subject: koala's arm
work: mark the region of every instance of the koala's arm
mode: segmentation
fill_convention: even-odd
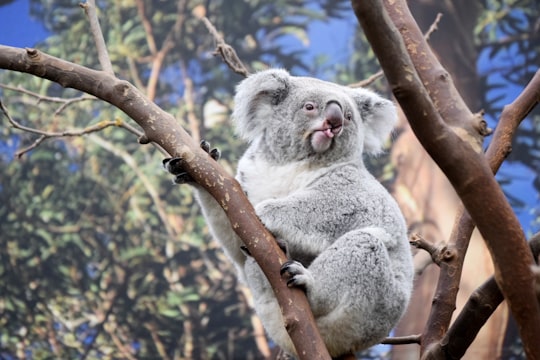
[[[357,168],[353,165],[345,165],[332,168],[313,182],[309,187],[296,191],[285,197],[270,199],[258,203],[255,207],[257,214],[263,223],[276,238],[281,239],[289,246],[298,247],[297,251],[305,251],[318,253],[335,241],[338,237],[351,230],[363,227],[384,227],[386,231],[393,234],[403,230],[398,226],[401,215],[390,196],[382,187],[366,170]]]
[[[218,240],[223,247],[226,254],[236,266],[239,276],[242,281],[245,279],[244,274],[244,264],[246,256],[241,249],[243,243],[233,230],[229,220],[224,210],[214,198],[202,187],[193,180],[184,168],[184,160],[180,158],[168,158],[163,160],[163,167],[174,176],[174,182],[178,184],[190,184],[194,190],[195,196],[201,208],[210,230],[214,238]],[[210,144],[205,141],[201,141],[201,148],[207,152],[216,161],[220,158],[220,153],[218,149],[210,149]]]
[[[281,271],[289,273],[290,285],[304,288],[319,328],[331,354],[339,354],[353,343],[362,348],[373,345],[386,336],[398,320],[406,307],[412,288],[412,259],[407,239],[405,224],[399,210],[387,192],[373,179],[366,176],[352,186],[343,172],[337,171],[321,179],[320,184],[282,198],[266,200],[256,206],[256,211],[266,227],[285,243],[292,261],[283,267]],[[297,259],[309,252],[313,260],[306,264]]]

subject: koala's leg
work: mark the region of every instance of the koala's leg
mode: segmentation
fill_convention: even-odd
[[[294,356],[295,352],[294,346],[285,328],[281,310],[271,286],[268,280],[253,257],[248,257],[245,263],[246,282],[252,293],[254,309],[264,325],[266,331],[272,340],[281,348]]]
[[[318,256],[308,268],[312,281],[311,286],[306,287],[306,293],[321,333],[332,356],[336,356],[349,351],[355,351],[374,345],[387,336],[401,316],[408,301],[408,287],[404,288],[395,278],[392,263],[400,259],[390,259],[381,234],[386,234],[383,229],[354,230],[344,235]]]

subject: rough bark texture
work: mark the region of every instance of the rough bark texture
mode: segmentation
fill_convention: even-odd
[[[460,201],[444,175],[423,149],[405,120],[400,121],[399,137],[392,149],[392,159],[398,171],[394,194],[405,214],[412,231],[420,233],[424,238],[439,243],[448,242],[447,249],[456,255],[441,264],[441,272],[437,266],[426,267],[415,284],[415,290],[409,310],[396,331],[396,335],[401,336],[409,334],[424,333],[423,347],[439,340],[448,328],[454,307],[459,312],[471,293],[494,272],[489,252],[479,232],[473,232],[474,227],[468,220],[454,220],[462,211]],[[460,93],[452,93],[445,89],[428,90],[431,96],[439,97],[434,104],[444,103],[445,99],[458,96],[459,107],[467,113],[467,117],[456,119],[462,123],[474,124],[472,134],[480,146],[483,128],[478,122],[472,121],[467,105],[477,109],[480,101],[476,70],[477,55],[473,40],[473,32],[479,8],[466,1],[442,2],[426,0],[409,4],[422,30],[426,29],[440,11],[443,15],[437,30],[431,36],[430,45],[454,81],[448,85],[454,85]],[[490,319],[471,347],[466,357],[492,359],[498,356],[502,343],[501,334],[504,330],[508,314],[506,306],[502,306]],[[426,69],[436,74],[446,72],[432,68],[429,52],[416,42],[406,47],[420,58],[420,75],[425,86],[429,87],[436,83],[423,75]],[[392,19],[403,33],[409,30],[412,17],[400,0],[389,6]],[[420,348],[414,345],[394,347],[394,357],[399,360],[405,357],[418,358]],[[430,258],[427,254],[420,253],[415,260],[420,268]],[[446,109],[439,109],[446,121],[453,121],[454,114],[448,110],[448,105]],[[462,275],[462,267],[464,250],[467,254]],[[461,276],[461,283],[457,284],[453,279]],[[432,306],[431,314],[425,311]],[[408,41],[412,36],[407,32]],[[449,107],[456,112],[457,107]]]
[[[431,240],[442,241],[448,239],[448,250],[456,252],[456,256],[443,263],[441,271],[434,265],[426,268],[415,284],[415,294],[408,313],[395,332],[397,336],[413,333],[430,332],[437,336],[425,339],[424,346],[440,339],[449,326],[449,318],[441,315],[441,308],[453,309],[453,299],[458,290],[455,316],[459,313],[474,289],[493,272],[490,255],[478,232],[473,232],[474,225],[467,212],[463,212],[462,206],[457,207],[458,217],[451,233],[449,233],[456,202],[447,203],[447,199],[456,199],[449,195],[448,183],[439,181],[442,173],[433,170],[433,164],[426,156],[404,120],[405,131],[400,132],[400,137],[392,150],[394,162],[400,169],[395,194],[401,206],[411,209],[408,217],[415,230]],[[417,19],[424,20],[423,27],[427,27],[438,11],[444,12],[443,20],[439,24],[439,30],[432,35],[430,43],[444,65],[454,77],[455,83],[467,103],[471,106],[479,101],[478,86],[472,82],[476,77],[476,61],[472,33],[477,9],[460,1],[440,3],[427,0],[411,3],[413,13],[418,14]],[[486,155],[492,169],[495,173],[510,151],[512,138],[518,125],[538,102],[540,94],[539,73],[535,77],[519,97],[504,110]],[[465,359],[491,359],[500,357],[508,319],[508,308],[506,304],[498,307],[481,329],[474,342],[459,341],[470,346],[465,354],[459,353]],[[419,347],[411,345],[394,348],[394,358],[418,358]],[[429,319],[424,309],[429,308],[437,276],[438,282],[435,299]],[[445,213],[430,211],[440,209],[432,204],[444,204]],[[445,336],[445,340],[452,348],[452,336]],[[463,253],[469,248],[462,271]],[[461,282],[458,287],[452,277],[459,279],[461,275]],[[453,328],[452,335],[462,330]],[[418,257],[429,257],[421,252]],[[416,164],[414,168],[408,167],[412,163]],[[423,328],[426,322],[431,325]],[[442,237],[436,236],[444,232]]]
[[[537,346],[537,340],[540,336],[540,311],[533,288],[534,280],[530,266],[534,261],[526,243],[522,229],[510,206],[506,200],[483,156],[475,152],[473,148],[454,133],[442,120],[418,76],[414,66],[409,57],[403,56],[405,47],[400,35],[385,11],[380,1],[353,1],[353,7],[370,43],[381,64],[392,90],[408,119],[414,132],[424,147],[448,178],[484,237],[492,256],[495,268],[495,277],[518,323],[525,351],[529,358],[540,358],[540,350]]]

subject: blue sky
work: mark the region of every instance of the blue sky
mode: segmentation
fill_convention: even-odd
[[[30,17],[30,12],[29,8],[30,4],[30,0],[16,0],[8,5],[0,6],[0,44],[5,45],[19,47],[31,47],[46,37],[47,33],[41,22]]]
[[[32,47],[47,37],[47,32],[41,23],[36,19],[30,17],[29,0],[17,0],[5,6],[0,6],[0,44],[19,47]],[[351,50],[350,40],[355,29],[356,19],[352,13],[343,19],[326,22],[317,21],[310,25],[309,34],[310,42],[307,48],[307,56],[313,57],[322,54],[328,54],[334,61],[346,63]],[[536,175],[532,170],[518,163],[505,163],[499,173],[507,176],[512,175],[514,179],[511,185],[505,187],[512,195],[529,205],[515,210],[526,232],[539,231],[539,225],[533,226],[532,222],[536,215],[530,210],[538,206],[539,199],[532,183]],[[492,67],[501,65],[495,63],[496,59],[489,59],[485,56],[481,56],[478,66],[482,74]],[[515,98],[521,89],[514,87],[501,89],[506,95],[501,104],[510,102]],[[303,45],[297,40],[293,38],[288,46],[292,49]],[[492,128],[496,125],[495,119],[488,119]],[[326,74],[319,74],[324,78]]]

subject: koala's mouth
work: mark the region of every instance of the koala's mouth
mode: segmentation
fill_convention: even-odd
[[[342,133],[343,128],[343,126],[342,124],[331,127],[328,127],[323,129],[317,130],[315,130],[315,132],[319,131],[329,138],[334,138],[332,137],[337,136]]]
[[[333,139],[341,134],[343,130],[343,123],[338,124],[333,124],[332,126],[329,124],[325,124],[320,128],[313,129],[310,133],[310,139],[311,145],[314,151],[318,153],[324,152],[329,149],[332,143]]]

